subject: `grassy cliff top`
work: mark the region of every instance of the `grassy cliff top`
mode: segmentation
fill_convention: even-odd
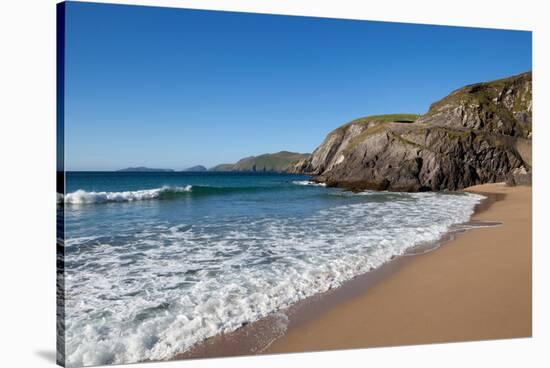
[[[345,124],[334,130],[332,133],[342,131],[353,125],[360,124],[365,124],[373,122],[382,123],[389,123],[393,122],[406,123],[412,123],[422,115],[406,113],[399,113],[397,114],[393,114],[373,115],[359,118]]]
[[[498,100],[502,98],[503,93],[510,92],[518,94],[518,98],[515,98],[516,103],[512,107],[512,112],[528,111],[528,104],[532,99],[532,73],[531,71],[509,77],[496,80],[468,85],[458,89],[452,92],[447,96],[431,105],[427,115],[428,115],[447,106],[455,106],[461,104],[470,104],[472,103],[485,106],[490,105],[495,105]]]
[[[380,122],[414,122],[420,115],[416,114],[402,113],[397,114],[390,114],[376,115],[368,116],[356,119],[347,124],[361,123],[364,122],[371,122],[375,121]]]

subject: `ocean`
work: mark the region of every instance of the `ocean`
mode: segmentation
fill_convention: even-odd
[[[67,172],[64,204],[65,226],[65,323],[66,361],[68,366],[126,363],[148,360],[169,359],[211,336],[230,331],[271,314],[309,296],[329,290],[358,275],[378,267],[415,246],[437,241],[455,225],[467,222],[483,196],[465,193],[432,193],[350,192],[313,183],[306,176],[281,174],[156,172],[144,173],[114,172]]]

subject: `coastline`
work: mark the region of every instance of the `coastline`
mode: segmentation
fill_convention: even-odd
[[[464,191],[482,194],[488,197],[477,208],[471,219],[472,223],[500,221],[501,226],[476,227],[472,230],[451,233],[427,249],[421,247],[407,256],[397,257],[383,266],[351,280],[340,287],[301,301],[285,310],[244,326],[233,332],[212,337],[174,358],[182,359],[343,349],[521,337],[531,336],[531,187],[510,187],[503,184],[486,184],[468,188]]]
[[[510,187],[500,183],[475,186],[464,190],[472,193],[505,195],[489,207],[474,214],[472,220],[502,222],[502,226],[481,228],[461,234],[446,245],[402,265],[398,271],[390,275],[372,287],[369,292],[345,302],[298,328],[292,329],[266,349],[265,353],[276,353],[436,343],[526,337],[532,336],[531,292],[531,187],[523,186]]]

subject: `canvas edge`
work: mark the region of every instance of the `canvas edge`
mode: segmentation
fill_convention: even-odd
[[[56,161],[56,259],[56,363],[61,366],[65,367],[65,251],[64,243],[65,241],[65,223],[63,198],[65,194],[64,140],[65,77],[65,18],[66,2],[56,3],[56,152],[57,156]]]

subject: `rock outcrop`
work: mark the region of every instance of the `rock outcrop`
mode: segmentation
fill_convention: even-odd
[[[504,79],[466,86],[455,91],[441,100],[432,104],[428,112],[424,116],[406,115],[392,115],[374,116],[355,120],[329,133],[323,143],[307,158],[290,167],[291,172],[313,175],[317,181],[354,190],[370,189],[400,191],[424,191],[457,190],[468,186],[485,183],[507,181],[514,184],[531,182],[532,81],[531,72]]]

